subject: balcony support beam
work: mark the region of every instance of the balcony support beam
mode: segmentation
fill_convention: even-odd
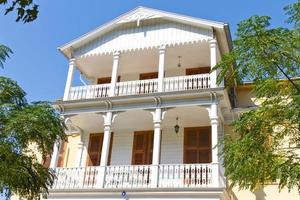
[[[56,168],[57,166],[59,155],[60,141],[56,141],[53,148],[53,152],[51,157],[50,166],[48,167],[52,168]]]
[[[69,67],[66,83],[65,87],[63,100],[66,101],[69,99],[70,89],[71,91],[72,84],[75,68],[76,68],[75,63],[75,58],[71,58],[69,61]]]
[[[78,144],[77,156],[76,160],[77,158],[76,163],[77,167],[84,167],[83,162],[82,164],[83,158],[82,160],[84,148],[84,144],[82,140],[82,136],[80,136],[80,140]]]
[[[156,108],[155,110],[151,112],[153,116],[154,130],[153,148],[152,163],[152,167],[151,165],[152,171],[152,175],[151,179],[152,181],[152,185],[150,185],[154,188],[158,187],[159,171],[160,158],[161,144],[161,131],[162,133],[161,127],[161,123],[164,117],[166,111],[164,111],[160,108]]]
[[[109,151],[110,147],[111,132],[111,127],[114,120],[118,113],[119,112],[114,112],[108,111],[110,112],[102,113],[104,114],[101,113],[104,119],[104,135],[102,149],[101,153],[100,166],[97,182],[97,187],[102,188],[104,188],[105,184],[105,178],[106,168],[108,164]]]
[[[163,83],[164,79],[165,63],[165,58],[166,46],[164,45],[159,48],[159,59],[158,76],[158,92],[163,92],[163,85],[164,85]]]
[[[109,96],[112,97],[110,96],[115,96],[116,87],[117,77],[119,62],[120,54],[117,50],[115,53],[114,51],[113,58],[113,63],[111,79],[110,89]]]
[[[213,187],[219,187],[219,180],[220,176],[219,172],[219,168],[218,149],[218,145],[217,147],[218,141],[218,128],[219,124],[218,109],[218,105],[216,100],[212,102],[211,106],[206,109],[208,110],[211,123],[211,135],[212,153],[212,183]]]
[[[215,39],[213,39],[209,41],[210,53],[210,59],[211,71],[213,68],[217,63],[217,40]],[[217,71],[215,70],[211,72],[210,77],[210,87],[212,88],[216,88],[217,86]]]

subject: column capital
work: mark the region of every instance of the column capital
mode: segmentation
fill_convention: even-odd
[[[154,128],[161,128],[161,121],[158,122],[157,120],[155,123],[154,121]]]
[[[82,148],[84,145],[85,144],[81,141],[79,141],[78,144],[78,148]]]
[[[217,40],[215,39],[210,39],[209,42],[210,48],[216,47],[217,43]]]
[[[119,59],[120,55],[120,51],[114,51],[113,56],[114,59]]]
[[[218,117],[214,116],[215,117],[210,117],[211,125],[218,125],[219,121],[218,122]]]
[[[159,53],[161,54],[165,53],[166,49],[166,45],[161,45],[159,48]]]
[[[104,131],[110,131],[111,129],[111,124],[104,124]]]
[[[161,123],[164,118],[165,115],[167,111],[167,109],[159,108],[154,109],[156,110],[149,110],[151,113],[153,117],[153,121],[154,125],[156,123]]]
[[[69,65],[75,65],[75,63],[76,59],[73,57],[72,56],[69,60]]]

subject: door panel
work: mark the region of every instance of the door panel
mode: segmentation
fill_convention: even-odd
[[[184,131],[184,163],[210,163],[211,161],[211,127],[194,127],[192,128],[185,128]]]
[[[57,167],[64,167],[65,153],[66,155],[67,147],[67,143],[68,142],[64,141],[61,143],[61,147],[60,148],[58,160]]]
[[[132,155],[132,164],[135,165],[145,165],[150,164],[152,163],[153,143],[153,131],[138,131],[134,133],[134,137]]]
[[[86,166],[99,166],[100,164],[102,147],[103,143],[103,139],[104,135],[103,133],[93,133],[91,134],[90,134],[89,138],[88,153]],[[112,148],[113,140],[113,132],[111,135],[109,152],[108,165],[110,164]]]
[[[103,133],[93,133],[95,134],[90,134],[89,139],[88,153],[87,166],[97,166],[100,164],[101,154],[102,147],[103,141]]]

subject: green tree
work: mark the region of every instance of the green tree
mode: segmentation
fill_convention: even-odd
[[[48,193],[48,188],[52,185],[54,178],[54,173],[43,166],[37,158],[36,152],[40,153],[44,159],[51,153],[53,145],[57,139],[64,139],[64,125],[58,114],[49,103],[43,102],[27,103],[25,97],[25,93],[14,80],[0,76],[0,172],[0,188],[4,189],[8,188],[10,192],[17,194],[27,199],[39,199],[40,195]]]
[[[300,147],[300,94],[299,79],[295,78],[300,76],[300,33],[299,29],[300,9],[300,3],[299,1],[284,8],[289,17],[287,22],[292,23],[292,28],[277,27],[273,28],[270,27],[270,17],[266,16],[253,16],[239,23],[233,49],[231,52],[223,56],[222,61],[214,68],[220,70],[218,81],[225,77],[230,86],[236,81],[240,83],[245,80],[249,80],[253,81],[254,87],[252,91],[261,102],[261,104],[258,108],[242,114],[241,118],[232,123],[233,129],[232,133],[227,133],[221,144],[222,149],[220,153],[224,160],[225,174],[232,186],[236,185],[243,189],[249,189],[254,190],[272,182],[279,182],[279,189],[286,187],[289,189],[296,187],[300,190],[300,156],[294,151]],[[232,70],[230,66],[234,66]]]
[[[5,61],[9,56],[10,53],[12,53],[12,50],[8,47],[4,45],[1,45],[0,43],[0,67],[3,68],[3,65]]]
[[[39,199],[44,194],[48,194],[48,189],[53,183],[55,176],[54,172],[41,164],[37,157],[37,153],[42,155],[43,160],[52,152],[52,147],[57,140],[62,140],[65,138],[64,129],[64,124],[59,115],[49,102],[40,102],[28,103],[25,97],[26,93],[22,89],[16,82],[6,77],[0,76],[0,173],[0,193],[4,192],[6,197],[9,198],[10,194],[14,193],[26,199]],[[17,10],[17,17],[16,21],[30,22],[36,19],[38,12],[38,6],[33,4],[32,0],[13,0],[5,12],[5,14]],[[5,60],[9,57],[12,52],[10,48],[4,45],[0,45],[0,67],[3,67]],[[0,4],[7,4],[8,0],[0,0]]]
[[[17,15],[16,20],[17,22],[21,21],[24,23],[32,22],[33,21],[37,18],[38,14],[38,5],[33,2],[33,0],[0,0],[0,5],[6,5],[5,11],[5,15],[14,11],[16,11]]]

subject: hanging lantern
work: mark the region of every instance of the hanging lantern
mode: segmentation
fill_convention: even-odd
[[[177,67],[181,67],[181,56],[178,56],[178,62]]]
[[[174,127],[176,135],[177,134],[178,134],[180,127],[178,124],[178,117],[176,117],[176,125]]]

